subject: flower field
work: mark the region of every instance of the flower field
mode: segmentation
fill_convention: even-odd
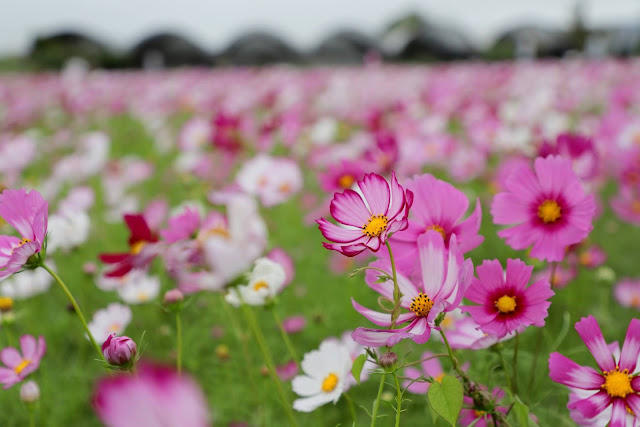
[[[359,68],[186,69],[162,72],[101,72],[69,68],[60,74],[0,75],[0,385],[0,425],[93,426],[277,426],[286,425],[639,426],[640,370],[640,270],[636,259],[640,220],[640,61],[566,62],[463,63],[444,66],[393,66],[371,63]]]

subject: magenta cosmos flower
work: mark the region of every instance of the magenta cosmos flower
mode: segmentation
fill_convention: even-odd
[[[517,250],[525,249],[533,245],[530,253],[532,257],[549,261],[561,261],[564,257],[566,247],[579,242],[587,236],[592,228],[592,220],[595,213],[595,203],[592,195],[586,195],[580,181],[572,169],[571,162],[567,159],[557,156],[549,156],[545,158],[537,158],[534,165],[535,173],[529,167],[520,167],[512,173],[506,183],[507,191],[496,195],[492,204],[491,211],[495,223],[503,225],[517,224],[498,233],[500,237],[505,238],[508,245]]]
[[[408,225],[407,218],[409,210],[413,201],[413,193],[399,185],[394,172],[390,184],[382,176],[372,173],[366,174],[362,180],[357,182],[360,193],[350,189],[335,194],[330,206],[331,215],[342,227],[331,223],[322,218],[317,221],[324,238],[336,243],[322,243],[327,249],[336,250],[347,256],[355,256],[368,248],[375,252],[385,243],[388,234],[406,229]]]
[[[99,381],[96,387],[93,400],[93,406],[99,418],[107,427],[157,426],[177,427],[188,426],[198,427],[209,425],[209,412],[202,390],[188,375],[180,375],[171,369],[142,363],[139,367],[135,376],[124,374],[117,376],[104,378]]]
[[[37,369],[46,350],[45,338],[41,336],[37,339],[30,335],[23,335],[20,339],[21,352],[12,347],[4,348],[0,353],[0,359],[6,367],[0,367],[0,383],[4,384],[4,389],[9,388],[15,384],[20,382],[28,375]]]
[[[463,255],[457,246],[455,234],[451,238],[448,251],[445,247],[443,238],[438,232],[431,230],[418,238],[419,266],[415,268],[422,273],[418,284],[414,284],[401,274],[398,275],[398,283],[402,296],[400,306],[408,311],[399,315],[396,325],[406,325],[397,329],[377,329],[357,328],[352,335],[355,341],[365,346],[379,347],[384,345],[393,346],[401,340],[408,338],[421,345],[430,339],[431,329],[435,327],[435,319],[440,313],[451,311],[458,306],[473,277],[473,266],[470,260],[463,261]],[[364,307],[352,300],[352,304],[357,311],[375,324],[388,328],[391,324],[391,314],[378,312]],[[383,283],[376,283],[378,274],[373,270],[367,270],[366,283],[388,300],[393,300],[393,285],[390,280]],[[388,272],[390,264],[385,260],[379,260],[371,264]]]
[[[593,316],[587,316],[575,324],[575,328],[599,366],[600,372],[590,367],[581,366],[564,356],[556,352],[550,354],[549,365],[550,376],[552,380],[568,387],[593,392],[590,396],[579,400],[575,399],[568,405],[568,409],[577,411],[586,418],[594,418],[612,405],[610,427],[625,427],[628,410],[635,414],[640,414],[640,376],[634,375],[640,350],[640,319],[632,319],[629,325],[624,343],[619,358],[615,357],[605,341],[597,321]]]
[[[48,205],[39,192],[32,190],[28,192],[23,189],[16,190],[6,189],[0,195],[0,217],[16,229],[20,237],[0,235],[0,280],[5,278],[21,270],[31,256],[40,252],[43,246],[47,231],[48,219]]]
[[[499,260],[485,260],[476,270],[479,279],[473,278],[472,286],[465,293],[465,298],[480,305],[462,307],[462,311],[470,313],[474,321],[479,325],[479,329],[488,334],[492,334],[501,338],[523,326],[535,325],[541,327],[545,324],[544,320],[548,315],[547,310],[551,303],[548,299],[554,295],[548,280],[544,279],[539,280],[527,287],[533,268],[520,260],[507,259],[506,278]]]
[[[475,248],[483,242],[485,237],[478,235],[482,215],[479,200],[477,200],[474,211],[468,218],[463,220],[463,217],[467,211],[469,202],[464,193],[445,181],[437,179],[429,174],[425,174],[409,180],[405,183],[405,187],[414,194],[413,206],[408,219],[409,226],[404,232],[396,234],[390,238],[397,263],[397,267],[408,272],[415,262],[417,255],[417,238],[429,230],[435,230],[443,236],[447,246],[452,235],[456,235],[458,246],[461,251],[465,253]]]

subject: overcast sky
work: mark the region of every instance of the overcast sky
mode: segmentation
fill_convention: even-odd
[[[570,21],[575,0],[412,0],[316,0],[312,1],[292,0],[99,0],[0,0],[5,3],[0,14],[0,54],[20,54],[25,53],[34,37],[64,29],[82,30],[116,47],[125,48],[152,32],[167,29],[180,31],[211,50],[222,48],[231,40],[244,31],[255,29],[271,29],[299,48],[310,48],[333,30],[349,27],[375,35],[392,19],[413,10],[442,23],[450,23],[465,31],[476,43],[486,43],[498,32],[518,23],[536,23],[546,25],[565,25]],[[584,7],[587,24],[596,26],[618,23],[628,24],[640,21],[640,0],[585,0]]]

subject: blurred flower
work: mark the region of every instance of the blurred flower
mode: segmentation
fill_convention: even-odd
[[[249,283],[246,285],[240,285],[229,290],[225,297],[226,301],[232,305],[237,307],[244,303],[251,305],[264,305],[275,297],[283,289],[286,276],[283,267],[279,264],[266,258],[261,258],[256,260],[254,268],[249,277]]]
[[[296,362],[292,360],[282,365],[276,366],[276,372],[279,377],[281,381],[285,382],[290,380],[295,377],[298,373],[298,367]]]
[[[290,334],[302,331],[306,325],[306,318],[302,315],[297,315],[295,316],[291,316],[283,320],[282,324],[285,331]]]
[[[28,192],[23,189],[16,190],[6,189],[0,195],[0,217],[17,230],[21,238],[4,235],[0,235],[0,281],[23,269],[31,256],[41,251],[47,233],[48,219],[48,203],[44,200],[39,192],[32,190]]]
[[[38,339],[30,335],[23,335],[20,339],[20,345],[21,353],[16,349],[12,347],[7,347],[0,351],[0,358],[6,367],[0,367],[0,383],[4,384],[4,389],[8,389],[15,384],[21,381],[28,375],[38,369],[41,360],[46,350],[46,344],[44,339],[41,335]]]
[[[142,272],[135,280],[128,280],[124,285],[117,288],[118,294],[123,301],[128,304],[139,304],[152,302],[158,295],[161,287],[160,281],[157,277],[148,275],[146,272]]]
[[[130,308],[125,305],[117,303],[112,303],[104,309],[99,310],[94,314],[93,319],[89,322],[88,327],[96,342],[103,342],[113,333],[119,334],[123,333],[125,329],[131,320],[132,313]]]
[[[595,211],[595,203],[592,195],[586,195],[580,181],[572,169],[570,161],[558,156],[549,156],[545,158],[537,158],[535,162],[535,174],[529,167],[521,167],[512,173],[507,182],[507,191],[498,194],[494,197],[491,210],[495,223],[503,225],[518,224],[498,232],[499,236],[506,239],[507,244],[518,251],[533,245],[530,253],[532,257],[549,261],[560,261],[564,258],[566,247],[579,242],[587,236],[592,228],[592,221]]]
[[[23,383],[20,389],[20,398],[22,402],[29,403],[34,403],[39,399],[40,395],[40,391],[39,387],[35,381],[30,380]]]
[[[40,268],[33,270],[27,270],[6,279],[0,284],[0,295],[13,298],[17,300],[29,298],[47,292],[54,280],[46,270]],[[56,267],[52,260],[46,263],[53,271],[56,271]]]
[[[189,376],[184,374],[180,375],[169,368],[146,364],[142,364],[138,367],[136,376],[125,374],[101,379],[96,385],[93,398],[93,406],[100,420],[109,427],[129,427],[156,426],[177,427],[190,426],[197,427],[210,425],[210,416],[205,397],[201,389]]]
[[[294,160],[286,158],[276,158],[263,154],[259,154],[258,156],[245,162],[236,176],[236,182],[242,190],[248,194],[258,196],[264,206],[269,207],[285,202],[302,188],[303,182],[303,177],[298,165]]]
[[[624,279],[614,286],[614,295],[617,302],[622,306],[631,308],[640,309],[640,280],[635,279]]]

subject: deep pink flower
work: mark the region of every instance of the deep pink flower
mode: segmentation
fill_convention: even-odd
[[[129,214],[124,216],[124,220],[130,231],[130,236],[128,240],[129,248],[129,252],[121,253],[103,253],[98,258],[104,263],[114,265],[111,269],[105,273],[105,277],[121,277],[125,275],[135,268],[146,268],[152,261],[158,253],[157,248],[155,244],[158,240],[157,236],[150,228],[144,216],[140,214]]]
[[[200,226],[200,214],[195,208],[187,207],[184,211],[168,219],[168,228],[160,230],[159,234],[166,243],[173,243],[192,238],[196,235]]]
[[[39,192],[32,190],[28,192],[24,189],[6,189],[0,195],[0,216],[19,233],[20,238],[14,236],[0,235],[0,280],[5,278],[21,270],[31,256],[40,252],[43,246],[47,231],[48,219],[48,205]]]
[[[338,251],[348,256],[355,256],[368,248],[375,252],[386,242],[388,234],[406,229],[408,225],[407,218],[409,210],[413,201],[413,193],[399,185],[394,172],[390,184],[380,175],[371,173],[364,176],[363,180],[356,183],[362,194],[348,188],[342,193],[336,193],[330,205],[330,211],[333,218],[343,226],[338,226],[327,221],[323,218],[317,220],[320,230],[325,238],[335,243],[322,242],[325,248]]]
[[[126,365],[132,362],[137,352],[137,347],[135,342],[127,336],[121,336],[117,337],[116,333],[112,333],[104,342],[101,347],[101,349],[106,360],[113,365]]]
[[[4,348],[0,353],[0,359],[6,367],[0,367],[0,383],[4,384],[4,389],[8,389],[15,384],[21,381],[28,375],[37,369],[46,350],[46,344],[44,339],[41,335],[38,339],[30,335],[23,335],[20,339],[21,354],[17,349],[10,347]]]
[[[544,326],[544,320],[548,315],[547,310],[551,303],[548,299],[554,295],[548,280],[542,279],[527,287],[533,268],[520,260],[507,259],[506,278],[499,260],[485,260],[476,270],[479,279],[473,278],[472,286],[465,293],[465,298],[481,305],[475,306],[463,306],[462,311],[468,312],[483,332],[496,335],[501,338],[523,326],[535,325],[540,327]]]
[[[336,163],[329,164],[327,171],[318,174],[320,185],[323,190],[329,193],[340,191],[351,188],[355,183],[363,178],[366,172],[370,167],[370,164],[362,160],[356,160],[346,159]]]
[[[125,374],[104,378],[97,383],[93,399],[93,406],[99,418],[107,427],[155,426],[160,425],[170,427],[197,426],[208,426],[210,417],[205,398],[198,384],[185,374],[181,375],[169,368],[143,364],[138,368],[136,376]]]
[[[507,191],[497,194],[494,198],[491,209],[495,224],[517,224],[501,231],[497,235],[506,239],[506,243],[514,249],[521,250],[533,245],[530,253],[532,257],[549,261],[561,261],[564,257],[566,247],[579,242],[587,236],[592,228],[592,222],[595,212],[595,202],[592,195],[586,195],[579,179],[573,171],[569,160],[558,156],[549,156],[545,158],[537,158],[534,165],[535,173],[529,167],[522,167],[513,172],[507,182]]]
[[[632,319],[629,325],[624,343],[620,354],[617,358],[605,341],[597,321],[593,316],[587,316],[575,324],[575,328],[599,366],[600,372],[590,367],[578,365],[570,359],[556,352],[552,353],[549,358],[549,366],[550,376],[552,380],[568,387],[593,392],[590,396],[579,400],[574,398],[568,405],[569,410],[575,410],[586,418],[594,418],[611,406],[611,414],[610,427],[626,427],[627,408],[636,414],[640,414],[640,376],[634,376],[640,351],[640,319]]]
[[[421,266],[415,268],[422,273],[418,284],[413,283],[401,274],[398,275],[398,283],[402,296],[400,306],[408,311],[399,315],[397,325],[407,325],[398,329],[377,329],[357,328],[352,335],[354,341],[366,346],[378,347],[383,345],[392,346],[402,340],[408,338],[419,344],[427,342],[435,325],[435,319],[440,313],[454,310],[459,304],[472,279],[473,267],[471,260],[463,260],[463,255],[457,246],[455,234],[451,238],[448,251],[445,247],[443,238],[438,232],[431,230],[418,238],[419,260]],[[389,300],[393,300],[393,283],[389,280],[383,283],[377,283],[378,274],[372,269],[367,271],[366,282],[374,290]],[[391,325],[391,313],[382,313],[363,307],[352,299],[352,304],[357,311],[375,324],[386,327]],[[371,265],[390,272],[390,264],[385,260],[378,260]]]
[[[622,279],[619,283],[615,285],[614,291],[614,295],[618,303],[623,306],[638,309],[640,309],[640,280],[636,279]]]
[[[572,133],[562,133],[557,136],[554,144],[546,140],[539,149],[539,156],[544,157],[551,155],[559,155],[571,159],[574,168],[581,179],[591,179],[597,174],[598,164],[598,154],[592,139],[583,135]]]
[[[481,208],[479,200],[476,201],[476,206],[473,212],[467,219],[463,220],[463,217],[467,211],[469,204],[468,200],[464,193],[445,181],[439,180],[429,174],[425,174],[406,181],[405,187],[414,194],[413,205],[408,219],[409,225],[405,231],[396,234],[390,238],[398,268],[409,272],[414,263],[417,256],[417,238],[430,230],[438,231],[443,237],[447,246],[452,235],[456,235],[458,245],[460,250],[465,253],[475,248],[483,242],[484,237],[477,234],[481,224]]]
[[[306,324],[306,318],[302,315],[294,315],[296,316],[291,316],[285,319],[282,323],[284,330],[289,334],[297,333],[301,331],[305,328]]]

